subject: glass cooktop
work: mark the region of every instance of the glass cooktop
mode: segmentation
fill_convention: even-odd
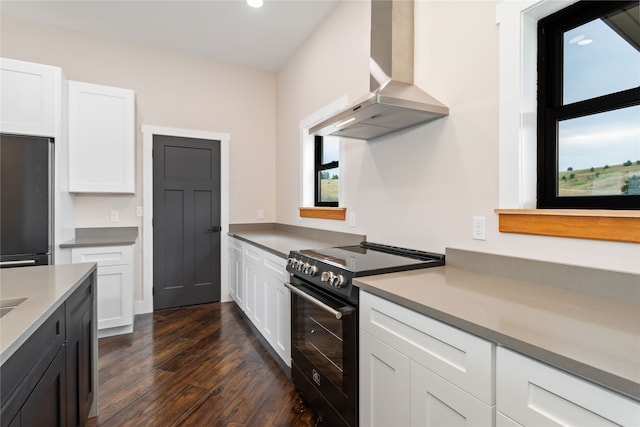
[[[309,249],[297,251],[301,255],[311,258],[320,263],[325,263],[352,272],[354,277],[402,271],[444,265],[444,255],[366,242],[362,242],[361,245],[316,249]]]

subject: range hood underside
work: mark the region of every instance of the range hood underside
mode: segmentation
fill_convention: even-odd
[[[449,109],[438,101],[415,86],[399,82],[389,82],[389,84],[377,93],[371,94],[367,99],[348,108],[311,128],[308,133],[323,136],[332,135],[360,139],[372,139],[402,129],[441,118],[449,114]]]

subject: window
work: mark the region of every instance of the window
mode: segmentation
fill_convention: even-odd
[[[637,1],[581,1],[538,21],[538,43],[537,180],[537,208],[640,209],[640,9]]]
[[[325,137],[315,135],[314,138],[315,149],[314,164],[315,164],[314,171],[315,180],[314,185],[314,205],[318,207],[337,207],[339,200],[339,138]]]

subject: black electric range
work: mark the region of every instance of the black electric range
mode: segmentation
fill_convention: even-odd
[[[318,421],[327,426],[338,427],[356,427],[358,423],[358,306],[359,296],[358,288],[353,285],[353,278],[445,265],[445,255],[365,242],[360,245],[291,251],[287,263],[287,269],[290,274],[290,283],[284,284],[291,292],[291,373],[294,384],[303,397],[301,401],[313,409]]]

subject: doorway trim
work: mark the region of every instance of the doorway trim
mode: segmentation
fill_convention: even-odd
[[[229,148],[230,134],[222,133],[148,125],[141,125],[143,137],[142,150],[143,216],[142,227],[142,299],[133,301],[135,314],[148,313],[153,312],[153,229],[152,225],[153,205],[153,165],[152,152],[154,135],[161,135],[200,139],[219,140],[221,144],[220,171],[220,188],[221,252],[221,266],[220,273],[221,301],[229,301],[228,286],[227,238],[229,227],[228,209],[229,195]]]

